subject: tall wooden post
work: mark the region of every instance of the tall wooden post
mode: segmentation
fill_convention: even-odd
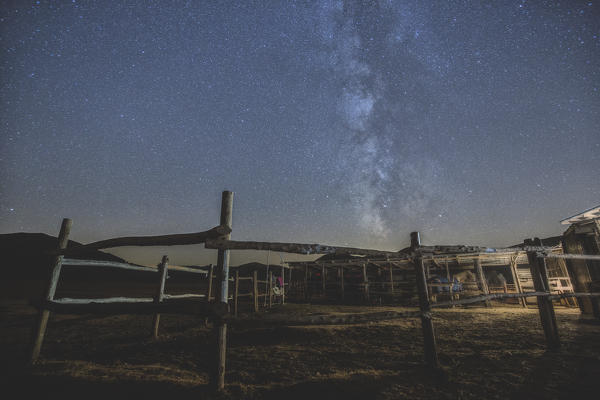
[[[234,316],[236,316],[237,318],[238,312],[238,305],[239,285],[239,271],[236,267],[235,275],[234,288]]]
[[[283,264],[282,264],[281,268],[282,284],[281,292],[282,304],[285,304],[285,281],[286,283],[285,274],[285,268]]]
[[[216,345],[216,364],[214,370],[211,375],[211,384],[216,390],[220,391],[224,389],[225,368],[226,360],[226,346],[227,324],[219,320],[215,325]],[[217,286],[218,292],[216,300],[223,303],[228,303],[229,259],[230,253],[228,249],[219,249],[217,259],[217,270],[219,285]],[[225,191],[222,194],[220,225],[225,225],[231,228],[232,222],[233,192]],[[224,238],[228,240],[232,237],[228,233]]]
[[[363,281],[363,291],[364,297],[366,302],[369,302],[369,287],[367,269],[367,263],[363,263],[362,265]]]
[[[268,296],[269,308],[271,308],[273,303],[273,275],[272,271],[269,272],[268,281],[268,293],[267,291]]]
[[[340,266],[339,269],[340,282],[341,298],[342,301],[345,301],[345,291],[344,272],[344,266]]]
[[[304,295],[305,301],[308,301],[309,295],[308,279],[309,275],[309,268],[307,264],[305,264],[305,268],[304,285]]]
[[[517,263],[518,255],[517,256],[511,257],[510,266],[511,273],[513,280],[517,293],[523,293],[522,287],[518,274],[518,267]],[[522,297],[523,298],[519,298],[519,301],[522,306],[522,307],[526,308],[527,307],[526,298]]]
[[[547,343],[548,349],[557,349],[560,345],[560,341],[558,331],[552,300],[548,297],[542,297],[536,296],[540,318],[543,328]],[[537,256],[536,252],[528,251],[527,254],[534,287],[536,292],[545,292],[550,293],[550,287],[547,274],[545,259]],[[532,240],[530,239],[525,240],[524,243],[527,246],[542,246],[541,241],[538,237]]]
[[[322,292],[321,290],[322,296],[325,296],[326,290],[326,274],[325,276],[326,270],[324,264],[322,264],[321,267],[321,286]]]
[[[255,313],[259,313],[259,305],[258,278],[258,271],[256,270],[254,271],[253,272],[253,296],[252,294],[253,300],[253,308]]]
[[[489,293],[489,289],[482,268],[481,261],[478,257],[474,259],[474,268],[477,281],[484,295],[488,295]],[[491,305],[490,301],[486,299],[485,301],[485,305],[486,307],[490,307]]]
[[[421,314],[421,318],[424,340],[424,346],[425,360],[428,366],[436,369],[439,368],[439,363],[437,353],[435,337],[431,314],[431,310],[427,288],[427,281],[425,267],[422,256],[419,251],[420,243],[420,237],[418,232],[411,232],[411,250],[414,255],[414,264],[416,276],[416,281],[419,297],[419,302]]]
[[[390,286],[390,290],[392,297],[394,294],[394,284],[393,269],[393,265],[391,264],[389,264],[389,274]]]
[[[50,311],[45,309],[41,308],[39,312],[32,341],[31,355],[30,360],[33,364],[39,357],[45,334],[48,320],[50,315]],[[56,290],[62,267],[63,255],[55,256],[52,262],[50,276],[48,286],[46,290],[44,300],[53,300]],[[72,219],[65,218],[62,222],[58,238],[58,249],[61,250],[67,248],[68,240],[72,224]]]
[[[154,303],[159,303],[163,301],[164,297],[164,293],[165,283],[167,275],[168,269],[168,256],[164,255],[158,267],[159,282],[156,294],[154,298]],[[152,333],[152,337],[156,340],[158,337],[160,318],[160,313],[156,313],[154,316]]]
[[[213,264],[210,264],[208,274],[208,286],[207,288],[206,299],[208,303],[211,299],[212,295],[212,285],[214,273],[214,268]]]

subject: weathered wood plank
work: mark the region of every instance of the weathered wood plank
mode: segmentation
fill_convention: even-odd
[[[109,261],[93,260],[64,259],[63,260],[63,266],[74,266],[89,267],[112,268],[130,270],[146,272],[157,273],[159,269],[155,268],[149,267]]]
[[[153,314],[157,313],[172,314],[182,314],[193,315],[217,319],[221,319],[228,314],[228,304],[219,302],[207,303],[199,299],[165,299],[160,303],[155,303],[153,298],[116,298],[94,299],[76,299],[62,298],[64,299],[47,300],[35,305],[35,306],[47,309],[53,312],[64,314],[93,314],[108,315],[131,314]]]
[[[540,319],[545,335],[548,349],[556,349],[560,347],[560,340],[552,300],[538,295],[537,300]],[[536,291],[550,293],[550,287],[547,275],[545,259],[538,256],[536,252],[527,252],[528,256],[533,283]],[[525,245],[532,245],[541,246],[541,241],[538,237],[533,240],[529,239],[525,240]]]
[[[38,359],[40,354],[51,310],[42,308],[39,312],[34,332],[30,356],[30,362],[33,363]],[[45,301],[53,300],[54,298],[62,267],[63,256],[57,254],[52,261],[51,272],[48,284],[44,298]],[[72,219],[64,218],[62,222],[58,237],[58,245],[57,247],[59,251],[66,248],[68,243],[68,239],[72,225]]]
[[[178,234],[151,236],[123,237],[108,239],[66,249],[58,250],[52,254],[63,254],[61,255],[77,254],[85,251],[128,246],[168,246],[198,244],[203,243],[207,240],[219,238],[228,235],[231,231],[230,227],[222,224],[207,231],[194,233]]]
[[[424,342],[425,361],[430,368],[439,369],[439,363],[437,353],[435,335],[430,313],[431,309],[427,289],[427,283],[425,273],[425,267],[422,257],[417,256],[414,260],[414,264],[416,276],[416,282],[418,291]],[[418,232],[411,232],[411,248],[414,252],[418,252],[420,245],[420,238]]]
[[[164,254],[158,268],[159,276],[158,286],[156,294],[154,298],[154,303],[161,303],[164,298],[164,291],[168,270],[168,257]],[[159,328],[160,320],[160,313],[155,313],[153,321],[152,338],[157,339],[158,337]]]
[[[489,295],[489,288],[484,274],[482,269],[481,260],[478,258],[474,258],[474,272],[479,286],[484,295]],[[485,302],[485,307],[490,307],[491,303],[487,300]]]
[[[329,253],[342,254],[371,255],[397,255],[397,252],[383,251],[379,250],[363,249],[315,244],[288,243],[278,242],[237,241],[221,239],[213,239],[205,241],[205,248],[212,249],[249,250],[269,250],[273,251],[308,255],[311,254],[331,254]]]
[[[209,375],[210,385],[218,391],[224,390],[225,378],[227,331],[227,324],[223,321],[214,324],[214,332],[216,337],[215,360],[214,368]],[[230,253],[228,249],[218,249],[217,260],[217,274],[219,282],[217,289],[218,292],[216,298],[223,303],[227,303],[229,296],[228,292],[229,282],[229,265]],[[226,227],[228,231],[224,236],[224,240],[229,241],[232,223],[233,192],[229,191],[223,191],[222,196],[220,222],[220,226]]]

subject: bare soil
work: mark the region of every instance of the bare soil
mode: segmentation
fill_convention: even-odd
[[[342,326],[314,326],[255,329],[230,328],[227,362],[226,393],[218,395],[210,392],[207,385],[213,343],[211,329],[198,319],[181,316],[162,316],[159,340],[149,339],[152,316],[51,316],[40,362],[31,368],[26,366],[29,341],[36,311],[23,301],[3,300],[0,309],[0,326],[1,382],[4,391],[15,388],[23,399],[40,392],[47,398],[180,398],[311,399],[440,399],[521,398],[525,399],[594,398],[600,393],[600,326],[597,320],[582,318],[578,309],[557,307],[556,311],[562,342],[561,350],[546,351],[537,309],[504,306],[487,309],[482,307],[435,310],[434,320],[440,360],[447,374],[447,380],[441,381],[424,367],[420,319],[408,319]],[[290,314],[361,312],[406,309],[399,307],[375,307],[287,304],[267,312]]]

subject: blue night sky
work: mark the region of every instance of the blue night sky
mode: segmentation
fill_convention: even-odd
[[[3,2],[0,9],[1,45],[0,232],[45,232],[56,236],[63,216],[74,219],[72,239],[85,242],[126,235],[147,235],[201,231],[218,224],[221,190],[235,191],[232,239],[313,242],[394,250],[407,246],[409,231],[420,230],[425,244],[509,245],[528,237],[557,235],[565,229],[558,221],[600,203],[600,1],[564,1],[452,1],[292,2],[65,1]],[[174,263],[202,263],[217,252],[195,247],[168,249]],[[164,249],[124,250],[118,252],[140,262],[155,263]],[[233,263],[244,261],[246,254],[233,254]]]

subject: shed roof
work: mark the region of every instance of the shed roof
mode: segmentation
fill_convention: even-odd
[[[567,218],[561,221],[561,224],[568,225],[587,221],[595,219],[600,218],[600,205],[589,209]]]

